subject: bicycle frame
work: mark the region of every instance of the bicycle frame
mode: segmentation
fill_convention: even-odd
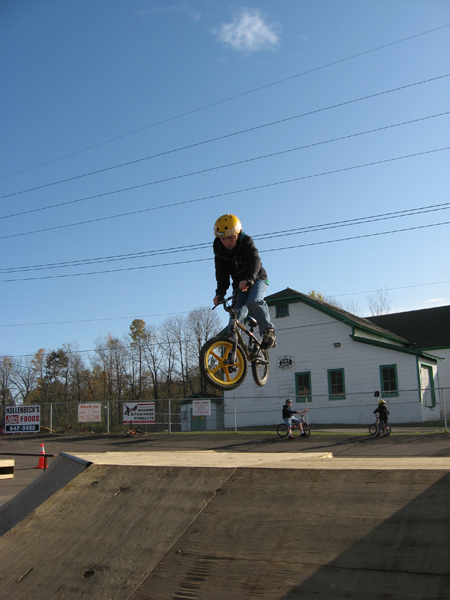
[[[234,363],[236,354],[237,347],[239,343],[249,361],[253,361],[255,357],[252,346],[254,343],[258,347],[258,351],[261,347],[261,342],[256,337],[253,332],[253,329],[257,323],[253,317],[249,316],[250,324],[250,329],[248,329],[242,324],[240,322],[237,317],[237,312],[232,308],[238,295],[233,295],[223,300],[224,310],[231,314],[230,323],[230,327],[235,334],[233,342],[233,347],[229,361]],[[243,336],[242,337],[241,331],[245,333],[248,337],[248,343],[245,343]],[[226,305],[231,299],[233,302],[231,306]]]
[[[219,335],[207,341],[200,350],[199,366],[202,376],[214,387],[221,390],[230,390],[239,387],[247,377],[249,362],[251,366],[252,376],[257,386],[263,386],[267,383],[270,367],[269,353],[267,349],[262,348],[262,343],[256,337],[253,331],[258,322],[249,314],[249,324],[248,328],[238,321],[238,312],[233,308],[236,297],[233,295],[226,299],[222,299],[213,309],[221,304],[225,310],[230,316],[227,336]],[[248,343],[244,342],[244,334],[248,336]],[[233,302],[230,307],[230,300]]]

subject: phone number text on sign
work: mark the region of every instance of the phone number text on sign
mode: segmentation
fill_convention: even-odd
[[[5,406],[5,433],[34,432],[40,432],[40,405],[32,405],[28,406]]]

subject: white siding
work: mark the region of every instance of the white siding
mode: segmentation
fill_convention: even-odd
[[[289,316],[276,319],[274,306],[270,308],[272,320],[276,329],[277,347],[270,350],[271,369],[268,383],[263,387],[259,387],[254,383],[250,368],[246,381],[237,390],[225,393],[225,427],[234,427],[234,402],[236,402],[238,426],[265,425],[281,422],[281,407],[287,397],[291,397],[295,404],[295,373],[309,372],[311,380],[312,403],[308,404],[310,421],[318,423],[346,423],[363,424],[372,422],[376,402],[373,396],[374,391],[380,389],[380,365],[396,365],[399,390],[415,390],[408,393],[402,393],[400,398],[388,399],[392,422],[415,422],[437,417],[420,402],[417,359],[415,355],[354,341],[351,336],[353,328],[299,301],[289,305]],[[329,369],[344,369],[346,398],[341,400],[330,400],[328,394],[328,373]],[[292,368],[284,369],[279,368],[279,359],[284,356],[293,357],[295,364]],[[305,403],[299,403],[298,407],[303,408]]]

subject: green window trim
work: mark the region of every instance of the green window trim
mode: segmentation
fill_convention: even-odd
[[[277,304],[276,307],[276,318],[281,318],[288,317],[289,315],[289,304],[285,303],[287,304]]]
[[[312,403],[311,382],[311,371],[295,373],[295,399],[296,403]],[[305,388],[306,386],[309,392],[305,393]]]
[[[338,369],[330,369],[327,371],[328,385],[329,400],[342,400],[346,399],[345,390],[345,373],[343,368]]]
[[[381,398],[387,398],[398,397],[399,393],[397,369],[397,364],[392,364],[390,365],[380,365],[379,370],[380,374],[380,378]]]

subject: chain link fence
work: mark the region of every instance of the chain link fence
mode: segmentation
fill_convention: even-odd
[[[228,392],[225,398],[221,397],[205,400],[189,399],[142,400],[131,402],[116,401],[96,403],[96,420],[87,423],[86,416],[80,421],[80,404],[76,402],[61,402],[40,405],[40,434],[125,434],[130,421],[147,433],[258,432],[275,432],[277,426],[282,420],[281,408],[287,396],[274,398],[254,397],[240,397],[237,389],[235,394]],[[309,424],[313,433],[341,433],[364,434],[375,420],[374,410],[378,404],[372,392],[362,392],[331,399],[327,396],[310,395],[306,397],[292,397],[294,410],[306,410],[305,419]],[[389,420],[394,433],[439,433],[448,432],[448,422],[450,418],[450,388],[436,388],[424,390],[403,390],[384,397],[390,413]],[[137,416],[133,422],[133,410],[137,410],[140,405],[152,405],[152,422],[145,422]],[[0,406],[0,430],[3,435],[6,431],[6,414],[8,407]]]

